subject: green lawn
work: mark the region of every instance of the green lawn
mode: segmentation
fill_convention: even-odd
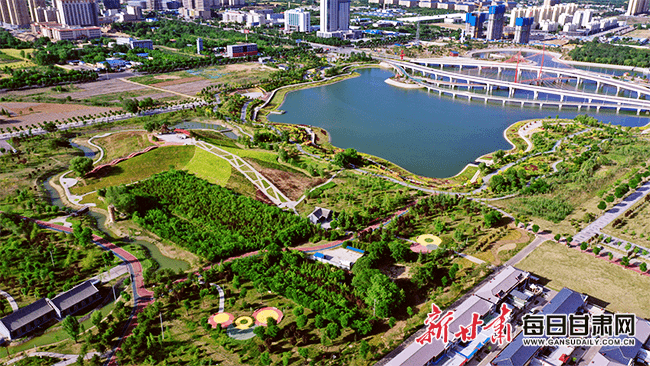
[[[187,170],[191,173],[211,183],[217,184],[221,186],[225,186],[231,175],[231,165],[225,160],[213,154],[201,149],[196,149],[194,156],[185,168]]]
[[[79,195],[94,191],[100,188],[133,183],[169,169],[183,169],[190,161],[194,155],[196,147],[188,145],[189,146],[172,146],[159,148],[120,163],[110,168],[111,170],[106,177],[98,178],[91,178],[85,179],[86,185],[81,182],[71,188],[71,193]]]
[[[242,158],[252,158],[268,162],[276,163],[278,156],[275,152],[269,152],[258,150],[247,150],[220,146],[220,148],[236,155]]]
[[[639,317],[646,318],[650,316],[650,304],[644,294],[650,292],[650,277],[641,275],[631,270],[627,270],[607,261],[551,241],[547,241],[517,265],[517,267],[549,280],[548,286],[556,291],[564,287],[589,295],[609,303],[607,307],[610,311],[635,313]]]

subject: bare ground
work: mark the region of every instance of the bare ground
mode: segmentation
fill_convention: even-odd
[[[291,200],[296,200],[300,198],[307,189],[325,182],[325,179],[321,178],[313,178],[298,174],[271,168],[265,168],[254,162],[249,159],[245,160],[250,164],[265,177],[269,180],[284,194]]]
[[[73,117],[106,112],[113,110],[118,110],[122,108],[99,107],[74,104],[41,103],[25,102],[0,102],[0,107],[11,112],[12,116],[0,122],[0,127],[27,126],[25,125],[36,124],[46,121],[54,121],[58,119],[60,121]]]

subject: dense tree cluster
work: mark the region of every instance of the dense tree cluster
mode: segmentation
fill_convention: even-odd
[[[32,47],[32,43],[19,40],[13,36],[10,32],[4,29],[0,29],[0,48],[5,48],[24,49]]]
[[[650,50],[640,49],[629,47],[598,43],[598,41],[594,40],[572,50],[568,53],[572,58],[577,61],[601,63],[641,67],[646,67],[650,66]]]
[[[331,323],[336,324],[344,328],[352,328],[362,336],[367,335],[372,330],[372,326],[365,315],[360,311],[364,306],[364,300],[352,292],[350,278],[344,271],[330,266],[307,260],[303,253],[295,251],[282,251],[276,246],[272,246],[260,256],[243,258],[232,263],[232,270],[244,279],[253,282],[256,287],[261,290],[269,290],[291,299],[300,305],[317,313],[321,318],[315,326],[323,328]]]
[[[185,246],[193,252],[211,261],[244,252],[262,248],[271,243],[283,246],[293,246],[310,238],[317,230],[307,219],[297,217],[274,206],[270,206],[245,196],[240,196],[225,188],[211,184],[183,171],[169,171],[155,176],[134,186],[131,192],[140,197],[139,212],[134,215],[134,221],[163,237]]]
[[[98,76],[95,72],[83,70],[72,70],[68,71],[56,68],[29,68],[27,69],[16,69],[12,70],[10,78],[6,78],[0,79],[0,89],[17,89],[25,87],[41,87],[78,82],[87,82],[96,80]]]

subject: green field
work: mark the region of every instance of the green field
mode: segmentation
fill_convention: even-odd
[[[222,146],[219,147],[242,158],[251,158],[259,160],[273,163],[277,162],[278,155],[276,153],[263,151],[259,150],[248,150],[233,148]]]
[[[556,291],[564,287],[592,296],[608,303],[607,310],[619,312],[631,312],[640,317],[647,318],[650,314],[650,304],[644,295],[650,291],[650,277],[641,275],[631,270],[627,270],[617,265],[607,261],[551,241],[547,241],[535,250],[516,266],[549,280],[548,286]]]
[[[6,57],[14,59],[14,62],[2,63],[2,67],[8,67],[13,69],[18,68],[27,67],[31,67],[36,66],[34,63],[20,56],[21,50],[17,49],[0,49],[0,50]],[[34,51],[33,49],[24,49],[25,53],[26,54],[30,53]]]
[[[107,187],[133,183],[169,169],[183,169],[190,161],[194,155],[195,150],[195,146],[171,146],[159,148],[120,163],[110,168],[111,170],[106,177],[98,178],[91,178],[85,179],[86,185],[79,183],[71,189],[71,193],[79,195],[94,191],[98,189]]]
[[[118,158],[124,157],[130,154],[130,153],[140,151],[148,147],[153,145],[149,140],[145,131],[129,131],[127,132],[117,133],[104,137],[93,140],[93,142],[103,148],[104,152],[102,163],[106,163]]]
[[[185,168],[189,172],[211,183],[217,184],[221,186],[225,186],[229,180],[231,175],[231,165],[225,160],[213,154],[201,149],[196,149],[194,156]]]

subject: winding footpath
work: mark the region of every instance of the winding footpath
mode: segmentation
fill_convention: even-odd
[[[13,312],[17,311],[19,308],[14,298],[9,294],[4,291],[0,290],[0,296],[3,296],[8,302]]]

